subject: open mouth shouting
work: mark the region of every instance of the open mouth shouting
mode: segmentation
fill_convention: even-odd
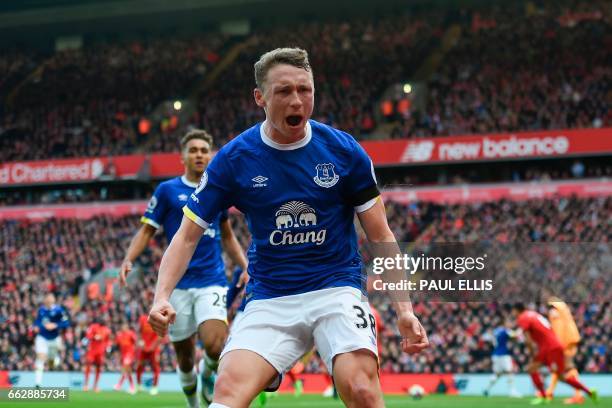
[[[292,128],[296,128],[302,125],[303,120],[303,116],[299,115],[288,115],[285,120],[288,126]]]

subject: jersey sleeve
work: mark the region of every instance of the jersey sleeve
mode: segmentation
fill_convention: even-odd
[[[354,207],[355,211],[359,213],[367,210],[373,206],[380,194],[378,189],[372,161],[363,148],[359,144],[355,142],[352,156],[352,160],[344,192],[346,201]]]
[[[141,218],[142,223],[150,225],[158,230],[163,224],[169,207],[165,195],[165,189],[164,184],[160,184],[156,189],[148,203],[144,214]]]
[[[529,325],[530,320],[528,315],[524,314],[520,315],[517,321],[517,325],[524,331],[526,331],[529,329],[530,323]]]
[[[184,215],[204,229],[208,228],[218,214],[222,211],[228,209],[233,203],[232,194],[234,183],[233,175],[229,159],[225,151],[222,148],[216,155],[204,173],[198,186],[195,191],[191,194],[187,204],[183,209]]]
[[[59,310],[61,310],[61,319],[58,324],[58,328],[63,329],[69,328],[70,324],[69,316],[66,310],[63,307]]]
[[[34,323],[34,325],[40,329],[44,328],[43,327],[42,320],[43,322],[42,309],[43,308],[39,308],[36,319]]]
[[[88,339],[92,341],[95,335],[95,330],[93,326],[89,326],[87,330],[85,336]]]

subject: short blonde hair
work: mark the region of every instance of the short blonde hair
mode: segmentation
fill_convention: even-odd
[[[281,64],[286,64],[303,69],[308,72],[312,73],[311,66],[308,59],[308,53],[304,49],[298,48],[278,48],[264,53],[254,65],[255,80],[257,88],[264,90],[264,85],[266,81],[269,70],[275,66]]]

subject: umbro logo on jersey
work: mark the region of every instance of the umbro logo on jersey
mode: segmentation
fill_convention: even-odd
[[[188,199],[188,195],[186,194],[179,194],[177,198],[178,198],[179,201],[187,201]]]
[[[255,176],[257,177],[252,178],[253,183],[254,181],[253,187],[255,188],[266,187],[268,183],[264,183],[269,179],[266,177],[261,175]]]

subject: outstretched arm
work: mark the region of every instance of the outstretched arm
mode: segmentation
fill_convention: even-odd
[[[161,261],[155,293],[154,299],[154,303],[149,315],[149,322],[154,330],[160,337],[164,337],[167,333],[168,325],[174,322],[175,316],[175,312],[168,300],[177,283],[183,276],[192,257],[198,243],[205,229],[184,216],[179,228],[165,252]]]
[[[136,234],[134,236],[131,241],[120,269],[120,282],[121,286],[125,286],[127,283],[127,275],[132,271],[132,264],[145,249],[156,231],[156,228],[148,224],[143,224]]]
[[[427,336],[423,327],[414,314],[411,302],[407,293],[399,294],[393,291],[389,291],[394,307],[398,317],[398,327],[403,337],[402,344],[403,350],[408,353],[416,353],[428,347],[429,345]],[[395,257],[400,251],[398,244],[387,222],[384,204],[380,195],[373,206],[366,210],[358,214],[361,226],[366,234],[368,241],[375,244],[380,244],[381,255],[387,257]],[[405,278],[405,272],[401,270],[391,270],[386,272],[382,277],[386,282],[398,282]]]

